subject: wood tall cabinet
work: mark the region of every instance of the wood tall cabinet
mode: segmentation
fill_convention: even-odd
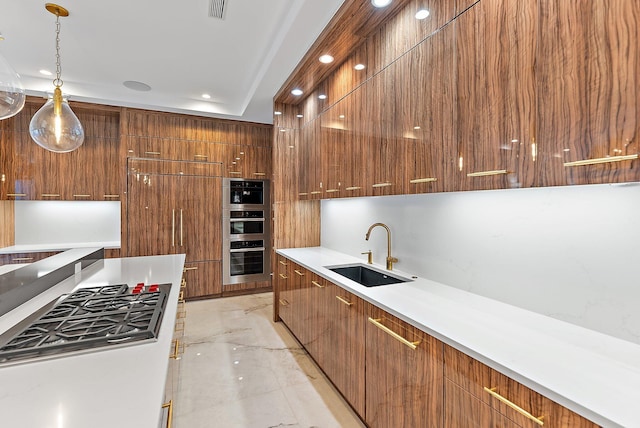
[[[141,256],[186,253],[185,270],[185,298],[196,298],[218,296],[222,293],[222,210],[222,189],[221,164],[216,163],[169,161],[129,158],[128,163],[127,186],[127,247],[129,256]]]
[[[366,420],[369,427],[426,427],[438,428],[442,427],[444,405],[443,386],[443,343],[410,325],[392,316],[385,311],[372,305],[367,305],[366,348]]]
[[[637,47],[640,42],[640,3],[632,0],[613,0],[558,2],[550,0],[539,0],[540,38],[536,65],[538,108],[539,157],[537,175],[539,186],[608,183],[640,181],[640,144],[638,137],[640,122],[640,54]]]

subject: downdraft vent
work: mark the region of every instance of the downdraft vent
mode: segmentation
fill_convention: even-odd
[[[209,11],[209,17],[223,19],[224,12],[225,8],[225,4],[226,0],[210,0]]]

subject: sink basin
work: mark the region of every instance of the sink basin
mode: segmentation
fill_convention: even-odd
[[[359,264],[350,264],[352,265],[330,266],[326,266],[326,268],[347,278],[367,287],[371,287],[383,285],[402,283],[411,281],[412,280],[399,276],[393,275],[385,271],[380,271],[365,265]]]

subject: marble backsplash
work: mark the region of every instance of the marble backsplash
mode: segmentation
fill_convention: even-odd
[[[359,253],[372,249],[375,263],[384,265],[387,250],[386,233],[381,227],[374,230],[369,241],[365,241],[365,233],[372,223],[383,222],[392,229],[392,254],[398,258],[397,269],[639,344],[640,339],[640,277],[637,270],[640,252],[640,183],[448,193],[330,200],[322,201],[322,246],[367,259]]]

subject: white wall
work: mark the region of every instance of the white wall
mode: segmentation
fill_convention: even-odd
[[[120,233],[121,219],[120,202],[116,201],[15,201],[15,245],[56,244],[105,242],[120,242]]]
[[[359,253],[372,248],[375,262],[384,265],[386,254],[386,231],[382,228],[375,228],[368,243],[364,238],[368,227],[375,222],[387,223],[392,232],[392,254],[398,258],[397,269],[424,277],[640,344],[640,182],[622,185],[601,185],[450,193],[332,200],[322,201],[322,246],[367,259]]]

